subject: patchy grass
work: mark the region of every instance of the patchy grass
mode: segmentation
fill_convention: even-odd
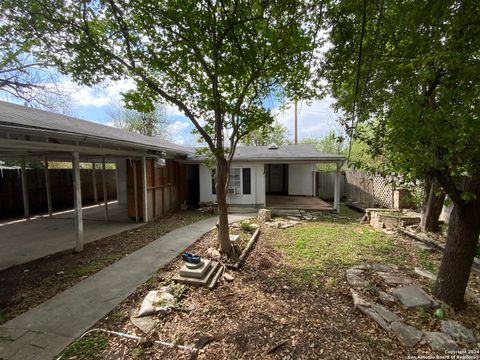
[[[107,335],[103,333],[97,333],[88,335],[81,339],[76,341],[70,345],[62,352],[60,356],[64,359],[86,360],[95,359],[102,359],[102,352],[107,348],[108,342]]]

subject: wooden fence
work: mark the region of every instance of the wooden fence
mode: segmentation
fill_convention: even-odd
[[[393,186],[387,182],[388,181],[381,176],[350,170],[341,173],[341,189],[340,193],[342,198],[346,198],[347,201],[361,208],[378,207],[393,208]],[[333,201],[335,176],[335,172],[317,172],[317,196],[327,201]]]
[[[0,173],[0,218],[8,218],[22,216],[24,215],[22,194],[21,175],[20,170],[2,169]],[[49,169],[52,199],[52,205],[53,211],[73,208],[73,175],[71,169]],[[44,213],[48,212],[45,181],[45,174],[43,169],[27,169],[26,172],[30,215]],[[93,178],[91,169],[81,169],[82,205],[94,204]],[[108,200],[115,200],[117,196],[116,187],[116,177],[115,170],[106,170],[106,179]],[[103,201],[102,170],[96,170],[97,197],[98,202]]]

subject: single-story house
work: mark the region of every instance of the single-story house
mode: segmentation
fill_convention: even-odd
[[[0,160],[21,160],[23,165],[21,170],[22,198],[25,218],[30,217],[25,164],[25,160],[56,161],[67,161],[72,163],[77,249],[81,250],[83,246],[82,193],[79,163],[101,164],[104,170],[106,163],[116,163],[117,203],[124,205],[130,219],[147,221],[171,209],[180,208],[182,204],[197,205],[202,202],[215,202],[214,176],[201,158],[196,156],[194,149],[163,140],[129,132],[108,126],[63,115],[0,101]],[[341,155],[324,154],[316,151],[314,145],[258,146],[260,147],[238,146],[231,166],[228,201],[231,206],[295,208],[303,206],[324,210],[339,210],[340,188],[339,168],[345,159]],[[315,163],[337,163],[337,175],[334,208],[315,197]],[[52,195],[49,183],[49,169],[45,173],[45,194],[49,207],[48,211],[51,216],[51,201]],[[108,206],[105,196],[105,220],[109,221]]]

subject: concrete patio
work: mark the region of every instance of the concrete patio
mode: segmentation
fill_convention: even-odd
[[[0,270],[40,258],[75,247],[75,222],[73,209],[56,213],[51,218],[47,215],[18,220],[0,222]],[[143,225],[128,218],[126,207],[120,205],[116,202],[111,202],[108,206],[109,213],[108,222],[105,222],[105,205],[88,206],[83,208],[84,238],[85,243],[92,242],[114,234],[128,230]]]

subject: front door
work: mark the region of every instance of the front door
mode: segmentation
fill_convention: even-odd
[[[286,180],[285,182],[286,174],[286,164],[269,164],[269,192],[279,194],[285,193],[286,187]]]

